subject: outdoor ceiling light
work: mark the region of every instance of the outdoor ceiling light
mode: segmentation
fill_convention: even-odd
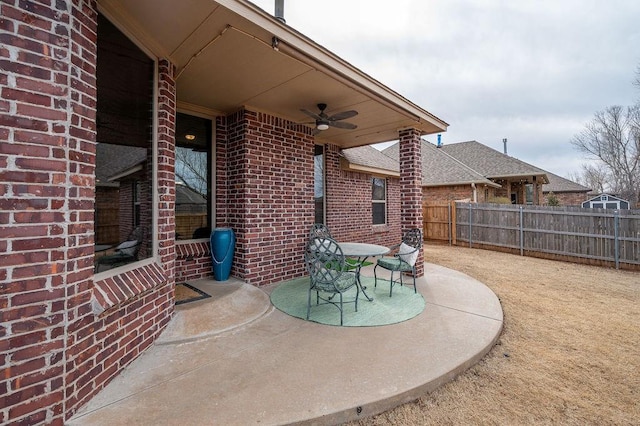
[[[323,122],[318,122],[316,128],[319,130],[326,130],[330,127],[329,126],[327,123]]]
[[[191,141],[196,139],[196,136],[192,134],[187,134],[185,135],[185,139],[186,139],[190,141]]]

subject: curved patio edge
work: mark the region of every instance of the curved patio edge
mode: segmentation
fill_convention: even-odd
[[[425,275],[418,280],[418,289],[427,301],[427,305],[469,314],[464,321],[488,321],[492,326],[484,333],[465,339],[466,356],[456,357],[456,365],[443,369],[437,374],[421,375],[422,379],[418,385],[400,390],[394,394],[390,393],[378,399],[323,416],[319,418],[302,420],[294,423],[302,425],[337,424],[374,416],[425,396],[454,379],[477,363],[489,353],[499,340],[502,332],[504,315],[499,299],[492,290],[482,283],[463,273],[437,265],[425,263]],[[456,342],[451,348],[458,347]],[[455,340],[450,334],[449,339]]]
[[[214,336],[246,325],[266,314],[272,307],[268,295],[259,288],[232,278],[227,281],[219,282],[208,279],[191,281],[190,285],[208,294],[211,298],[176,306],[173,317],[156,342],[158,345],[183,343]],[[206,309],[203,305],[209,305],[215,302],[215,309]]]
[[[69,421],[68,425],[134,424],[258,424],[271,425],[294,424],[337,424],[378,414],[425,395],[453,379],[483,358],[498,341],[503,325],[503,312],[497,296],[484,284],[462,273],[432,264],[425,264],[425,277],[418,279],[418,290],[426,301],[425,311],[412,319],[401,323],[377,327],[340,327],[323,325],[295,318],[273,308],[264,313],[225,332],[176,344],[154,345],[131,365]],[[198,309],[206,315],[209,310],[216,310],[215,302],[199,303]],[[240,286],[237,291],[254,294],[252,289]],[[266,296],[273,287],[256,290]],[[371,269],[364,268],[362,274],[374,274]]]

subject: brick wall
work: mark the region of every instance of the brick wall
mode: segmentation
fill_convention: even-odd
[[[387,178],[387,225],[372,225],[372,175],[343,170],[340,165],[340,149],[333,145],[325,145],[326,198],[326,223],[335,239],[342,241],[351,241],[364,242],[389,246],[397,244],[400,238],[400,213],[399,180],[395,178]]]
[[[217,207],[226,211],[227,224],[236,232],[236,247],[232,274],[252,284],[261,285],[299,276],[303,259],[303,246],[314,217],[313,190],[313,160],[314,144],[309,129],[263,113],[244,110],[227,117],[227,138],[223,151],[218,149],[218,155],[226,159],[226,163],[220,165],[225,169],[226,181],[221,181],[221,174],[217,175],[217,186],[224,185],[223,192],[228,195],[225,200],[218,199]]]
[[[427,187],[423,188],[423,201],[427,203],[446,203],[450,201],[463,200],[473,200],[473,188],[469,185],[451,185],[453,186],[439,187]],[[478,192],[478,198],[482,195],[480,190]]]
[[[554,193],[560,204],[560,206],[581,206],[583,202],[589,199],[587,193],[581,192],[580,193],[574,192],[558,192]],[[544,193],[544,204],[548,206],[548,197],[549,193]]]
[[[1,28],[0,66],[3,70],[0,80],[0,202],[0,271],[2,322],[0,326],[0,360],[3,372],[0,376],[0,423],[62,423],[65,409],[65,372],[68,368],[64,355],[77,325],[90,317],[90,303],[93,254],[93,212],[95,136],[95,76],[93,65],[95,61],[95,16],[92,2],[54,2],[50,4],[15,0],[0,3]]]
[[[161,91],[159,101],[160,112],[169,118],[158,127],[159,147],[159,253],[161,264],[151,262],[122,274],[95,282],[93,271],[94,245],[96,74],[96,38],[97,18],[95,1],[26,2],[6,0],[0,3],[1,26],[0,68],[0,173],[0,305],[2,320],[0,327],[0,423],[61,424],[149,345],[166,325],[171,315],[174,270],[172,169],[175,90],[170,65],[160,62]]]
[[[212,263],[209,242],[191,242],[187,243],[176,243],[176,283],[183,283],[191,280],[195,280],[210,277],[212,277]]]

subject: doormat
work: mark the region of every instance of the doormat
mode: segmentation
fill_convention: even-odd
[[[182,304],[196,301],[211,297],[210,295],[199,289],[187,283],[181,283],[175,285],[175,305],[179,305]]]

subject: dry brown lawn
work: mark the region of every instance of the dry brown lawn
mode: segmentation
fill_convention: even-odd
[[[452,381],[426,396],[375,417],[362,420],[351,425],[465,425],[470,424],[493,425],[640,425],[640,273],[532,258],[484,250],[459,247],[427,245],[424,250],[427,261],[466,273],[484,283],[494,291],[500,299],[504,313],[504,328],[498,343],[485,358]]]

